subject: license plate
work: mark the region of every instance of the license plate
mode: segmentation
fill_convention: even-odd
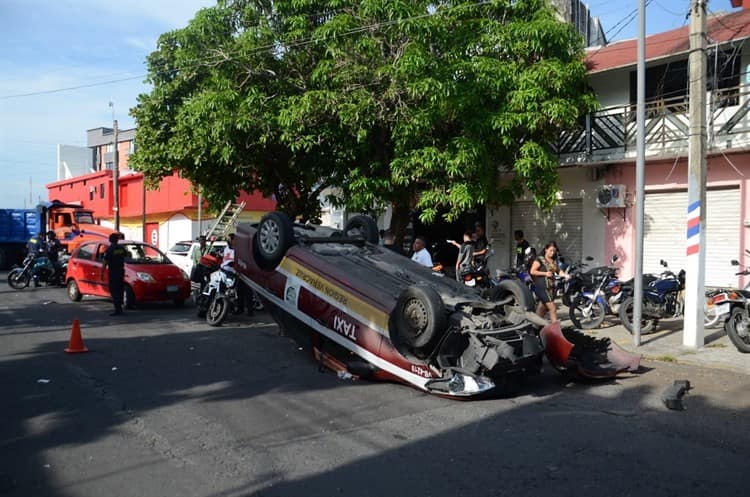
[[[731,304],[732,303],[729,302],[725,303],[719,304],[715,306],[715,312],[717,316],[723,315],[724,314],[728,314],[731,310]]]
[[[176,285],[168,285],[167,288],[167,292],[170,293],[177,293],[179,289],[180,288]]]

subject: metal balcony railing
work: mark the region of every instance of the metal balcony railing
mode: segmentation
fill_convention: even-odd
[[[602,109],[587,115],[578,128],[561,133],[554,147],[563,163],[595,161],[605,155],[609,158],[626,157],[635,152],[636,142],[636,105],[624,105]],[[709,146],[725,148],[750,145],[750,85],[743,85],[709,92],[707,102],[707,126]],[[688,96],[681,96],[646,102],[645,141],[648,155],[672,154],[686,146],[689,132],[688,107]]]

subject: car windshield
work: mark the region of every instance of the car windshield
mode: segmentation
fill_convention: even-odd
[[[187,254],[192,244],[192,242],[179,242],[169,249],[169,252],[177,254]]]
[[[126,255],[125,262],[132,264],[170,264],[171,262],[166,256],[157,249],[149,245],[138,243],[126,243],[122,244],[126,251]]]
[[[76,220],[78,224],[94,224],[94,221],[93,216],[91,212],[77,212],[75,215]]]

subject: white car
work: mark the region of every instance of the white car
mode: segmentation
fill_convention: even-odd
[[[188,275],[190,275],[196,258],[195,255],[200,249],[200,244],[196,241],[183,241],[177,243],[167,251],[168,258]],[[216,253],[220,258],[227,244],[225,241],[216,241],[212,243],[207,243],[211,253]]]

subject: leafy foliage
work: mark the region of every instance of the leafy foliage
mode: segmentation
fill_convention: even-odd
[[[510,202],[525,191],[532,192],[541,208],[553,205],[558,188],[557,159],[550,147],[561,129],[573,127],[596,103],[587,85],[581,39],[570,25],[559,21],[543,0],[458,1],[454,0],[221,0],[216,7],[201,10],[187,27],[164,34],[148,60],[150,93],[141,95],[132,113],[138,124],[133,164],[155,180],[177,169],[217,204],[235,196],[239,188],[276,196],[280,208],[309,219],[319,214],[319,196],[327,187],[336,187],[335,201],[359,211],[373,211],[391,202],[401,214],[416,206],[428,222],[442,211],[449,219],[478,204]]]

